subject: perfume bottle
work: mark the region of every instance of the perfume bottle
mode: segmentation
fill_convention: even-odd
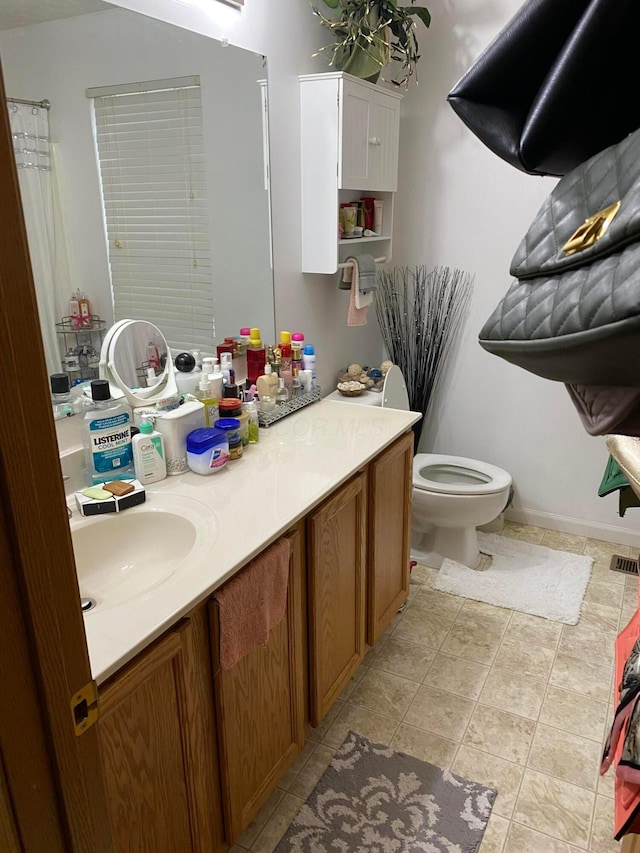
[[[289,401],[289,393],[285,385],[285,380],[281,377],[278,381],[278,389],[276,393],[276,405],[283,405]]]

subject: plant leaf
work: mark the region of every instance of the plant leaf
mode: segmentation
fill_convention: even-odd
[[[428,28],[431,22],[431,15],[426,7],[406,7],[406,11],[410,14],[414,14],[418,16],[425,26]]]

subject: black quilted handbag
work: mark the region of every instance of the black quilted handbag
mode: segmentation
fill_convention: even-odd
[[[486,350],[542,377],[577,385],[640,386],[640,129],[585,162],[561,179],[542,206],[516,252],[510,270],[515,280],[480,332],[480,343]]]
[[[636,0],[528,0],[451,91],[448,100],[458,115],[485,145],[508,162],[525,172],[561,176],[602,149],[617,142],[640,125],[640,100],[638,96],[638,34],[640,30],[640,2]]]

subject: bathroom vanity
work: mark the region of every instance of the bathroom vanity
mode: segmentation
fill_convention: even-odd
[[[204,478],[190,473],[150,486],[146,505],[126,511],[118,521],[175,502],[197,502],[208,509],[211,545],[196,551],[192,566],[184,566],[144,593],[110,606],[108,594],[84,617],[92,669],[99,686],[100,716],[98,723],[114,834],[119,850],[222,851],[240,837],[303,746],[309,727],[320,723],[361,662],[367,648],[386,628],[408,594],[411,503],[412,424],[420,417],[414,413],[322,401],[262,432],[260,443],[218,475]],[[254,649],[229,671],[220,666],[218,607],[212,594],[261,551],[285,535],[291,550],[286,617],[273,629],[266,645]]]

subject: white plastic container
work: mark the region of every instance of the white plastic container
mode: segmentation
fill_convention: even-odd
[[[218,472],[226,465],[230,458],[229,446],[226,431],[219,429],[209,428],[195,430],[187,436],[186,444],[187,448],[187,457],[189,468],[195,473],[202,475],[209,475]]]
[[[141,432],[132,439],[134,462],[136,477],[143,485],[154,483],[166,478],[167,472],[163,438],[161,434],[153,429],[153,424],[149,421],[143,421],[139,428]]]

